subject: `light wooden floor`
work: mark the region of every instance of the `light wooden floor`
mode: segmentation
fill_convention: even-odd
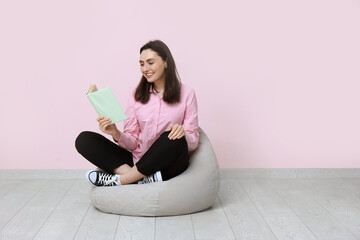
[[[43,239],[47,240],[58,239],[164,239],[168,240],[181,239],[187,240],[194,239],[243,239],[286,240],[293,239],[314,240],[331,240],[360,239],[360,178],[308,179],[243,179],[227,178],[222,180],[219,196],[213,208],[203,212],[189,215],[170,217],[134,217],[105,214],[94,209],[89,200],[89,184],[84,180],[0,180],[0,239]]]

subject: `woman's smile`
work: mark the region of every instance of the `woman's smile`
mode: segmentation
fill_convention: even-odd
[[[153,73],[146,73],[145,76],[147,79],[151,78],[153,75]]]

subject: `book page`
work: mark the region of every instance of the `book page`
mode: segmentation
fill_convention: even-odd
[[[88,94],[93,92],[98,91],[98,89],[96,85],[97,84],[91,84],[86,94]]]

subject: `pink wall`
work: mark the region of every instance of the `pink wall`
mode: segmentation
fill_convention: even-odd
[[[232,1],[113,1],[65,0],[53,1],[43,0],[21,1],[1,0],[0,5],[0,76],[2,90],[0,96],[0,116],[1,135],[0,169],[70,169],[91,167],[74,149],[74,139],[81,130],[97,130],[96,114],[84,95],[90,83],[97,83],[99,87],[111,87],[124,107],[131,90],[135,87],[140,77],[138,62],[140,47],[150,39],[160,39],[168,44],[177,62],[182,81],[196,89],[199,104],[200,124],[211,139],[221,167],[271,168],[336,167],[360,167],[360,70],[360,2],[355,0],[313,0],[291,1],[282,0]]]

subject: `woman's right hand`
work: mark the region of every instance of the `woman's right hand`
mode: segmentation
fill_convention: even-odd
[[[97,118],[97,120],[99,123],[99,129],[103,132],[110,135],[114,138],[115,141],[119,141],[118,140],[120,136],[120,132],[117,128],[115,124],[111,124],[112,120],[108,118],[103,118],[105,117],[101,116]]]

